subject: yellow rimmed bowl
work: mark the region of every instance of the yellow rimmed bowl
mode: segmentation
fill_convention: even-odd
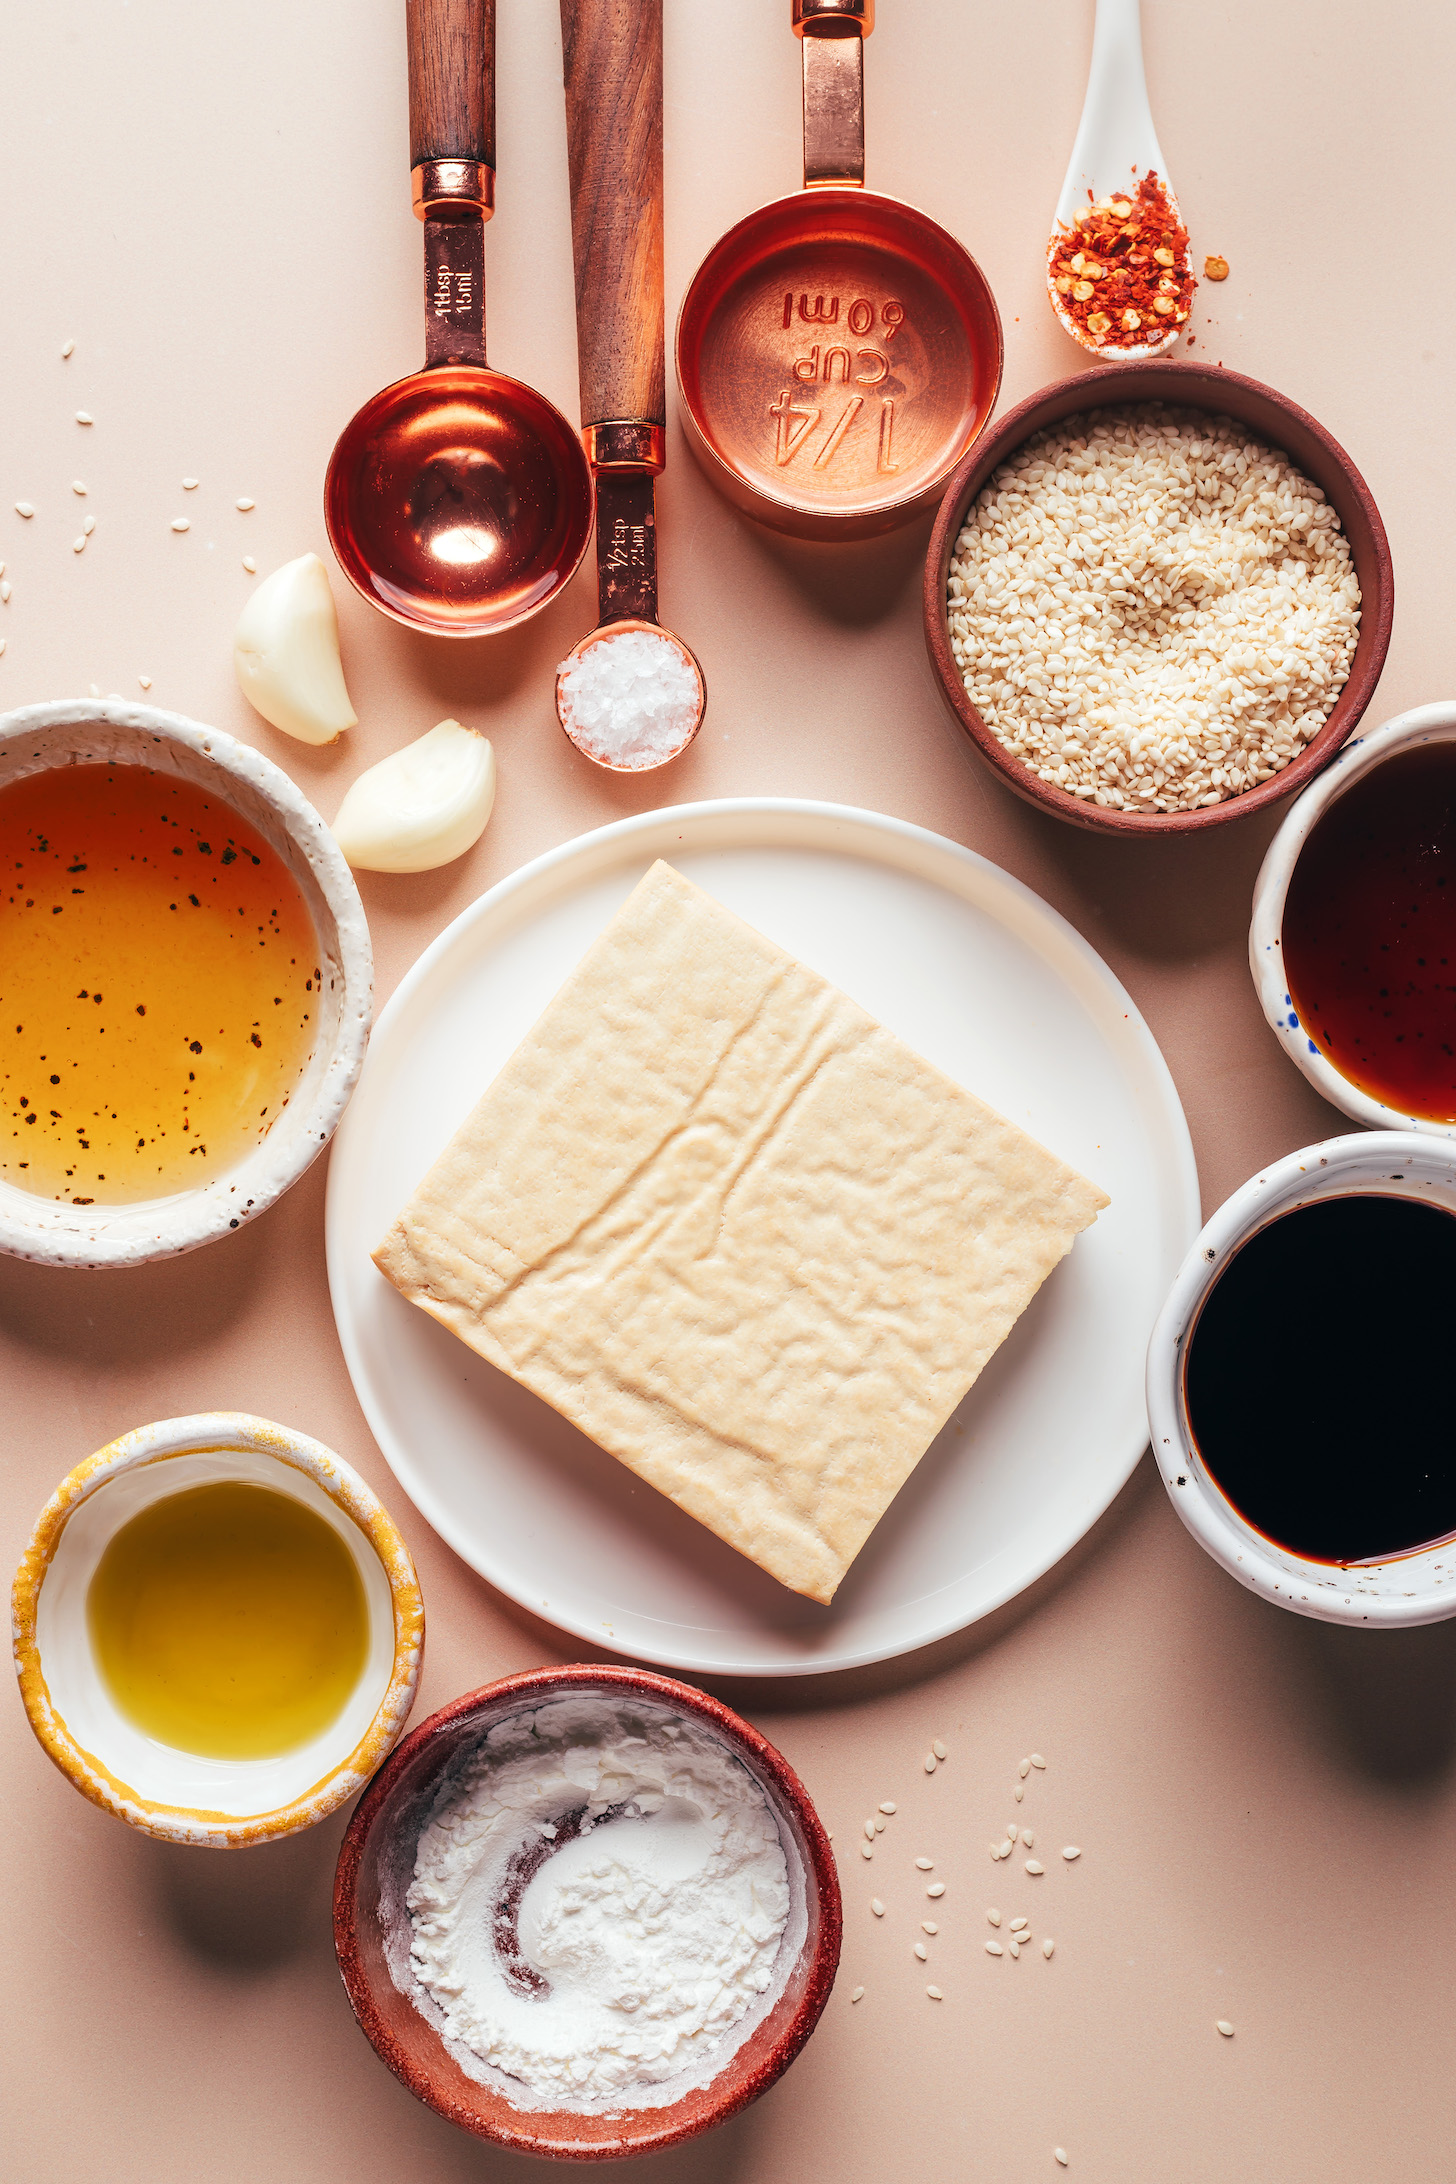
[[[224,1411],[167,1420],[136,1428],[91,1456],[64,1479],[42,1512],[17,1572],[12,1593],[14,1657],[24,1705],[33,1730],[50,1758],[90,1801],[159,1839],[212,1848],[246,1847],[280,1838],[317,1822],[359,1791],[395,1745],[414,1702],[423,1651],[424,1615],[418,1580],[405,1543],[382,1505],[352,1468],[312,1438],[258,1417]],[[257,1484],[297,1499],[330,1524],[350,1550],[364,1589],[370,1631],[365,1666],[336,1720],[307,1744],[272,1758],[222,1761],[179,1750],[148,1736],[118,1710],[94,1661],[85,1604],[92,1577],[110,1540],[139,1511],[177,1492],[224,1480]]]

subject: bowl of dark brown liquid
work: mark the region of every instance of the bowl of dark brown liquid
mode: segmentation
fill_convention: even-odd
[[[1174,1506],[1204,1547],[1248,1588],[1279,1604],[1324,1620],[1388,1627],[1429,1623],[1456,1614],[1456,1406],[1450,1398],[1452,1330],[1456,1325],[1456,1142],[1392,1129],[1336,1138],[1289,1155],[1252,1179],[1214,1214],[1187,1257],[1154,1331],[1148,1359],[1148,1409],[1153,1448]]]
[[[1456,703],[1418,707],[1346,745],[1332,766],[1296,801],[1269,847],[1256,885],[1250,937],[1251,968],[1266,1016],[1289,1056],[1325,1098],[1359,1123],[1456,1139]]]

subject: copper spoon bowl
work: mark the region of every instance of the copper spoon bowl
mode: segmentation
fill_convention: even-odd
[[[442,636],[473,637],[503,631],[540,610],[573,575],[592,533],[592,482],[580,441],[560,412],[540,394],[486,364],[484,317],[484,227],[494,200],[494,0],[407,0],[413,198],[425,232],[426,367],[382,390],[355,415],[334,447],[325,482],[325,516],[331,544],[345,574],[368,601],[401,623]]]

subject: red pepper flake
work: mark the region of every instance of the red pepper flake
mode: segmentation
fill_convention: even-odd
[[[1196,284],[1191,265],[1188,232],[1174,212],[1168,193],[1155,170],[1141,177],[1134,192],[1091,202],[1073,223],[1060,222],[1049,247],[1048,275],[1061,310],[1073,321],[1083,342],[1093,349],[1141,346],[1157,341],[1187,321]]]

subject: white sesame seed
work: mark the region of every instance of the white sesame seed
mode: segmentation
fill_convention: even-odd
[[[75,420],[79,425],[89,426],[95,422],[91,414],[79,409],[75,414]]]
[[[928,1960],[928,1950],[923,1943],[917,1942],[914,1946],[913,1952],[916,1958],[923,1962]]]
[[[34,516],[35,510],[33,505],[25,501],[18,501],[14,504],[16,513],[24,519],[28,520]]]
[[[937,1881],[929,1885],[926,1889],[927,1898],[937,1899],[945,1893],[945,1884]]]
[[[83,525],[83,534],[88,537],[93,534],[96,527],[96,520],[94,516],[88,515],[85,519]]]
[[[78,554],[84,551],[86,543],[86,537],[83,535],[73,541],[73,551]]]
[[[881,1899],[875,1896],[871,1901],[870,1909],[877,1918],[885,1915],[885,1907]]]
[[[88,685],[89,695],[94,699],[100,699],[102,695],[99,685],[93,682]]]
[[[247,497],[241,497],[236,500],[235,505],[238,510],[244,512],[252,510],[255,505],[254,499]]]
[[[1009,1938],[1007,1945],[1008,1954],[1015,1960],[1019,1960],[1020,1950],[1019,1939],[1014,1935]]]
[[[144,690],[150,689],[152,685],[152,677],[144,675],[139,675],[138,680],[140,687]]]
[[[1013,1793],[1015,1801],[1019,1803],[1024,1800],[1024,1789],[1022,1785],[1018,1784]]]
[[[171,527],[174,533],[186,533],[190,528],[189,519],[179,517],[171,520]]]
[[[897,1807],[895,1801],[883,1801],[879,1806],[879,1811],[883,1814],[892,1816],[897,1812]]]
[[[933,1861],[924,1857],[917,1857],[915,1861],[916,1868],[922,1871],[929,1871],[933,1870]]]
[[[63,360],[69,359],[74,352],[75,344],[74,340],[68,340],[64,345],[61,351],[61,356]]]
[[[1080,1857],[1081,1853],[1080,1846],[1072,1845],[1066,1845],[1061,1854],[1064,1860],[1071,1862]]]
[[[1002,1916],[998,1908],[992,1907],[987,1910],[986,1916],[989,1924],[998,1929],[1002,1922]]]
[[[0,576],[4,575],[6,565],[4,561],[0,559]]]
[[[1058,2146],[1053,2149],[1054,2158],[1058,2164],[1064,2167],[1068,2166],[1068,2156],[1065,2150]]]
[[[1045,1869],[1041,1863],[1034,1859],[1027,1859],[1025,1863],[1025,1870],[1029,1875],[1036,1876],[1042,1875]]]
[[[873,1857],[873,1849],[871,1844],[867,1842],[861,1842],[860,1847],[861,1854],[867,1861]]]
[[[1008,1824],[1005,1832],[1008,1839],[1014,1844],[1018,1838],[1018,1827],[1014,1824]]]
[[[873,1821],[873,1826],[876,1836],[884,1832],[885,1826],[885,1821],[881,1818],[876,1817]]]
[[[937,1922],[930,1920],[925,1920],[921,1922],[921,1930],[927,1934],[934,1935],[939,1931]]]
[[[1003,1841],[999,1847],[997,1855],[1003,1859],[1010,1856],[1012,1848],[1012,1841],[1008,1838]]]
[[[863,1997],[865,1990],[864,1985],[858,1985],[852,1991],[849,1998],[851,2003],[856,2003]]]
[[[1030,1769],[1030,1758],[1024,1760],[1020,1763],[1019,1772],[1020,1776],[1023,1780],[1028,1776]]]
[[[1220,2035],[1229,2038],[1234,2037],[1234,2026],[1226,2020],[1216,2020],[1216,2029]]]
[[[935,1771],[937,1762],[933,1752],[927,1752],[924,1762],[924,1770],[928,1775]]]
[[[984,1944],[986,1952],[996,1957],[1002,1957],[1005,1952],[1002,1944],[994,1940],[989,1940]]]
[[[1010,1925],[1011,1931],[1019,1933],[1028,1928],[1030,1923],[1028,1918],[1022,1916],[1011,1920]]]
[[[1032,1767],[1041,1770],[1045,1770],[1047,1763],[1043,1756],[1035,1752],[1030,1755],[1030,1763]]]
[[[863,1827],[863,1832],[866,1839],[873,1842],[875,1834],[875,1824],[873,1818],[865,1820]]]
[[[87,492],[86,484],[82,481],[78,479],[72,481],[72,488],[73,493],[79,496],[85,496]]]
[[[121,693],[117,692],[110,692],[106,694],[107,698],[107,702],[114,702],[119,704],[124,702]]]
[[[943,2000],[943,1992],[937,1985],[928,1985],[926,1989],[926,1993],[929,1998],[938,2001]]]
[[[993,1861],[999,1861],[1001,1853],[999,1844],[993,1842],[989,1846],[989,1854]]]
[[[1041,1944],[1044,1959],[1050,1959],[1054,1952],[1055,1944],[1053,1939],[1045,1938]]]
[[[931,1749],[937,1761],[944,1761],[948,1756],[947,1748],[941,1740],[936,1739],[932,1741]]]
[[[6,648],[6,641],[4,638],[0,638],[0,655],[3,655]]]
[[[184,477],[181,482],[183,490],[191,491],[197,489],[200,481],[194,477]]]
[[[8,604],[12,593],[12,588],[9,580],[0,580],[0,603]]]
[[[242,560],[242,565],[248,574],[256,573],[256,561],[250,556],[245,556]]]
[[[1025,1828],[1022,1832],[1022,1840],[1026,1848],[1033,1848],[1033,1831]]]

